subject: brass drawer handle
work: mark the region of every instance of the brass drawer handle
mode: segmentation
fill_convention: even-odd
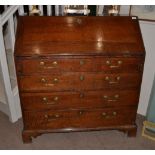
[[[59,104],[56,102],[46,102],[43,104],[52,105]]]
[[[107,59],[106,64],[111,68],[116,68],[120,67],[120,66],[123,62],[121,60],[117,61],[117,64],[119,65],[109,65],[112,63],[108,60]]]
[[[58,102],[58,97],[54,97],[53,101],[54,99],[53,103],[52,100],[50,103],[46,97],[43,97],[42,100],[44,104],[51,105],[58,104],[57,100]],[[55,101],[55,102],[54,103],[54,101]]]
[[[116,81],[110,81],[110,79],[107,75],[105,78],[106,81],[109,81],[109,84],[115,84],[119,83],[121,77],[119,76],[116,77]]]
[[[62,116],[58,114],[50,115],[45,114],[44,117],[46,119],[49,121],[62,117]]]
[[[47,80],[45,78],[41,78],[41,83],[45,84],[45,86],[50,86],[48,87],[55,86],[53,85],[59,82],[59,79],[58,78],[54,78],[52,81],[54,82],[52,83],[47,83]]]
[[[41,61],[40,63],[40,67],[41,66],[45,69],[51,69],[57,66],[58,64],[58,62],[56,61],[52,62],[52,66],[45,66],[45,62]]]
[[[59,97],[55,96],[57,97],[53,97],[55,98],[52,100],[57,101],[58,101]],[[45,97],[42,98],[42,99],[44,102],[49,100]]]
[[[117,94],[112,97],[115,99],[108,99],[108,97],[109,96],[105,95],[102,97],[109,102],[114,102],[118,101],[119,95]]]
[[[107,115],[107,113],[103,112],[102,114],[102,118],[103,118],[107,119],[111,116]]]
[[[51,66],[47,66],[43,68],[46,69],[52,69],[56,67]]]
[[[108,113],[103,112],[102,114],[102,118],[106,118],[105,119],[111,118],[117,115],[117,112],[113,111],[115,112],[112,112],[112,116],[108,115],[106,114]]]
[[[119,82],[111,81],[110,80],[109,84],[117,84]]]
[[[81,75],[80,78],[81,82],[82,81],[85,79],[83,75]]]
[[[110,68],[119,68],[120,66],[111,65]]]
[[[110,102],[116,102],[118,100],[112,99],[110,99],[106,101]]]

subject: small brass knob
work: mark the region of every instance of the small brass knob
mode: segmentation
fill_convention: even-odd
[[[117,94],[113,96],[116,98],[119,98],[119,95]]]
[[[80,60],[80,65],[84,65],[84,61],[82,60]]]
[[[42,65],[45,65],[45,62],[41,61],[40,64],[40,65],[44,66]]]
[[[56,96],[55,98],[54,96],[54,101],[58,101],[59,99],[60,98]]]
[[[56,62],[55,60],[52,64],[55,66],[58,64],[57,60]]]
[[[117,114],[117,112],[113,112],[113,115],[116,116]]]
[[[53,81],[54,83],[58,83],[59,79],[58,81],[58,78],[54,78]]]
[[[122,63],[122,61],[118,61],[118,64],[121,65]]]
[[[42,83],[45,83],[46,81],[45,77],[44,79],[43,77],[41,80]]]
[[[108,75],[107,77],[106,75],[105,80],[108,81],[109,79]]]
[[[120,80],[120,76],[116,77],[117,80],[119,81]]]
[[[109,60],[107,60],[106,63],[108,65],[110,65],[111,64]]]
[[[84,80],[84,76],[82,74],[80,77],[81,82],[82,81]]]

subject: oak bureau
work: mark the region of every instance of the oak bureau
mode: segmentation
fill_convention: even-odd
[[[57,132],[84,131],[111,129],[119,130],[125,132],[130,136],[136,136],[136,126],[135,122],[142,78],[145,55],[145,51],[137,17],[113,16],[92,17],[90,16],[74,16],[52,17],[24,16],[26,17],[19,17],[18,24],[15,48],[15,61],[23,118],[24,127],[22,135],[25,143],[31,142],[32,138],[44,133]]]

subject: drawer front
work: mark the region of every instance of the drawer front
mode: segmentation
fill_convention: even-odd
[[[109,89],[113,88],[120,89],[129,88],[136,87],[136,88],[140,86],[141,80],[141,74],[113,74],[93,73],[88,73],[82,72],[80,73],[67,73],[56,75],[40,76],[20,76],[19,79],[19,84],[21,91],[25,92],[28,91],[36,92],[43,91],[59,91],[76,90],[80,90]]]
[[[100,71],[107,72],[127,72],[125,71],[132,72],[139,72],[142,70],[143,64],[143,59],[141,58],[82,58],[58,58],[52,59],[54,58],[51,58],[47,59],[30,59],[18,60],[17,63],[17,72],[20,74],[26,75],[33,74],[37,74],[39,73],[46,74],[58,72],[83,72],[87,71],[88,72],[96,72]]]
[[[107,107],[114,107],[126,105],[137,105],[138,103],[139,94],[138,91],[133,90],[129,90],[127,91],[97,91],[77,92],[63,92],[43,93],[22,93],[21,95],[21,99],[23,106],[22,106],[24,110],[32,110],[59,109],[63,109],[68,108],[66,109],[88,108]]]
[[[24,118],[24,123],[25,129],[29,130],[34,129],[46,129],[44,130],[53,129],[61,129],[70,128],[68,129],[77,128],[93,128],[120,125],[126,125],[133,124],[135,120],[136,114],[136,109],[134,108],[127,108],[129,109],[121,108],[115,108],[111,109],[106,109],[86,110],[82,110],[62,111],[57,111],[35,112],[24,112],[25,117]]]

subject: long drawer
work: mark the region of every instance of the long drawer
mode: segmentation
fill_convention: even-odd
[[[94,58],[79,58],[75,57],[71,58],[67,57],[68,58],[63,57],[65,58],[54,58],[34,59],[29,59],[17,60],[17,73],[25,75],[42,73],[40,74],[46,74],[58,72],[101,72],[99,71],[108,72],[127,72],[125,71],[132,72],[141,72],[143,65],[143,58],[122,58],[124,57],[116,58],[103,57],[99,58],[100,57]]]
[[[115,91],[110,91],[106,90],[108,91],[96,91],[76,92],[61,92],[41,93],[21,93],[21,99],[24,111],[25,110],[35,110],[56,109],[67,109],[88,108],[107,107],[114,107],[130,105],[137,105],[139,96],[139,92],[137,90]]]
[[[84,128],[96,128],[110,126],[116,126],[123,125],[134,124],[135,117],[136,113],[136,108],[117,108],[109,109],[111,108],[107,109],[80,110],[62,111],[52,111],[32,112],[24,111],[24,128],[27,130],[35,129],[39,130],[44,129],[48,130],[49,129],[61,129]]]
[[[108,89],[112,88],[121,89],[134,87],[136,88],[140,86],[141,82],[141,74],[136,73],[134,74],[104,74],[100,72],[96,73],[92,73],[80,72],[82,73],[76,72],[78,73],[69,73],[57,74],[53,74],[46,76],[42,75],[34,76],[20,76],[19,78],[19,82],[20,90],[24,92],[30,91],[34,92],[43,91],[60,91],[77,90],[81,90]]]

